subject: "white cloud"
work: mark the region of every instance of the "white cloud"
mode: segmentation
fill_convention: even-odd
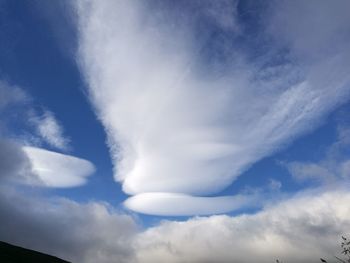
[[[31,147],[26,146],[22,148],[29,160],[31,165],[32,173],[38,177],[38,180],[31,183],[48,187],[73,187],[85,184],[88,176],[95,172],[95,166],[90,162],[86,160],[69,155],[67,155],[39,148]]]
[[[340,235],[346,235],[350,225],[350,210],[348,204],[350,200],[349,191],[332,191],[325,193],[311,193],[275,204],[254,215],[244,215],[233,217],[224,215],[199,218],[194,218],[184,222],[165,221],[158,226],[149,229],[139,235],[137,242],[137,258],[141,263],[156,262],[167,262],[171,263],[180,262],[233,262],[248,263],[253,262],[270,263],[278,259],[284,262],[295,263],[300,262],[319,262],[319,258],[332,259],[334,254],[340,254]]]
[[[336,181],[336,177],[334,173],[336,171],[329,170],[329,167],[326,165],[315,163],[296,162],[292,162],[287,164],[288,170],[296,181],[301,182],[311,180],[313,180],[320,183],[325,183],[329,184],[335,181]]]
[[[313,1],[312,8],[322,19],[322,25],[332,24],[323,30],[319,28],[319,19],[310,18],[310,24],[300,29],[308,18],[311,4],[300,1],[295,4],[294,9],[288,8],[291,3],[282,2],[277,5],[271,5],[264,15],[269,15],[263,32],[274,39],[269,44],[271,49],[255,61],[245,59],[251,54],[232,50],[224,41],[220,50],[214,45],[210,51],[215,54],[224,50],[226,59],[221,66],[226,70],[217,74],[210,71],[206,66],[199,63],[204,55],[200,53],[208,43],[195,43],[202,38],[196,38],[194,21],[202,16],[202,9],[189,15],[192,19],[181,19],[166,15],[170,12],[159,7],[152,9],[138,1],[78,1],[77,7],[79,33],[79,62],[89,86],[90,98],[107,133],[112,158],[114,162],[116,180],[121,181],[125,192],[131,195],[156,192],[184,194],[197,196],[215,193],[230,185],[251,164],[285,146],[298,136],[316,127],[320,120],[335,107],[348,99],[350,90],[349,57],[348,49],[349,39],[349,17],[346,12],[337,13],[346,2],[340,2],[328,11],[325,0],[320,5]],[[235,24],[236,30],[225,32],[232,41],[245,28]],[[131,203],[141,211],[147,212],[141,198],[133,198]],[[333,51],[319,53],[312,43],[322,41],[322,50],[329,49]],[[161,202],[159,210],[152,206],[153,213],[160,214],[165,203]],[[335,36],[340,44],[333,50],[333,40]],[[280,47],[288,50],[288,54],[281,54]],[[180,202],[179,207],[187,207],[187,202]],[[277,22],[283,27],[270,27]],[[276,59],[284,55],[286,60]],[[215,9],[215,16],[221,14]],[[187,17],[185,10],[181,15]]]
[[[110,263],[114,262],[123,263],[128,263],[133,262],[133,254],[131,243],[138,227],[134,220],[131,216],[120,214],[107,204],[102,202],[92,202],[84,204],[77,203],[68,199],[60,198],[48,198],[44,199],[37,196],[33,198],[33,192],[28,196],[24,193],[20,194],[15,190],[5,189],[2,185],[0,188],[0,237],[2,241],[6,241],[11,243],[50,254],[72,262],[97,263]]]
[[[183,194],[169,193],[161,193],[146,193],[138,194],[128,199],[125,203],[126,207],[137,212],[147,214],[173,216],[190,216],[194,214],[198,215],[217,214],[234,210],[244,207],[257,207],[261,205],[257,194],[245,195],[210,197],[195,197]],[[185,204],[187,205],[180,205]]]
[[[70,187],[79,186],[85,184],[88,176],[95,172],[95,166],[89,161],[69,155],[62,154],[41,148],[27,146],[33,144],[33,141],[40,145],[43,140],[52,146],[67,151],[69,140],[63,137],[63,130],[51,112],[45,110],[42,116],[34,108],[32,104],[32,98],[19,87],[9,85],[4,82],[0,81],[0,170],[0,178],[2,183],[7,182],[12,182],[38,186],[53,187]],[[33,134],[39,133],[41,140]],[[32,132],[33,124],[36,131]]]
[[[22,181],[29,183],[36,180],[36,176],[31,173],[31,165],[29,160],[27,156],[19,144],[12,140],[0,139],[0,176],[1,182],[9,180]]]
[[[303,194],[289,199],[272,203],[256,214],[235,216],[224,215],[192,218],[186,221],[163,221],[158,225],[142,230],[133,217],[118,212],[106,203],[92,202],[81,204],[62,198],[43,198],[15,190],[6,189],[0,186],[0,234],[1,240],[54,255],[73,262],[92,263],[92,262],[109,263],[125,262],[132,263],[165,262],[173,263],[196,262],[257,262],[266,263],[274,262],[277,258],[284,262],[294,263],[311,262],[319,262],[320,257],[330,260],[340,252],[340,235],[347,235],[350,227],[350,195],[348,190],[335,189],[331,191],[320,190]]]
[[[39,135],[45,142],[54,147],[61,150],[67,150],[69,147],[69,139],[63,136],[63,129],[62,127],[58,122],[53,114],[49,111],[45,111],[42,116],[35,116],[30,120],[35,124],[37,131]]]

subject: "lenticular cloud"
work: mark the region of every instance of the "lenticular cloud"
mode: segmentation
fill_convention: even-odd
[[[90,162],[84,159],[39,148],[26,146],[22,148],[29,160],[33,176],[33,178],[29,178],[28,183],[40,186],[62,188],[79,186],[85,184],[88,176],[95,172],[95,166]]]
[[[245,204],[245,199],[230,197],[204,197],[218,192],[228,186],[251,164],[289,143],[295,137],[310,130],[318,124],[322,117],[348,98],[350,78],[349,69],[349,17],[344,13],[346,2],[340,1],[329,7],[326,1],[313,2],[313,5],[298,1],[273,5],[260,13],[262,41],[266,41],[266,50],[257,55],[259,47],[254,45],[258,36],[246,36],[244,30],[249,27],[234,16],[237,12],[227,14],[225,10],[201,0],[192,10],[162,6],[152,2],[132,1],[78,1],[77,6],[79,37],[79,64],[88,84],[89,96],[106,131],[115,169],[115,179],[121,182],[126,193],[134,196],[125,203],[127,207],[143,213],[170,215],[221,213]],[[331,22],[332,26],[323,31],[316,30],[320,21],[311,18],[312,25],[303,25],[303,19],[309,15],[310,7],[324,21]],[[201,26],[201,21],[211,21],[205,27]],[[311,43],[322,41],[317,49]],[[337,47],[332,48],[334,38],[338,41]],[[232,3],[232,8],[236,9],[237,5]],[[288,23],[282,19],[288,16]]]

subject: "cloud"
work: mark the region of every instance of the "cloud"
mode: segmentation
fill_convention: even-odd
[[[350,160],[347,151],[350,144],[350,130],[349,126],[338,126],[338,137],[336,141],[331,145],[329,147],[325,153],[325,156],[321,160],[313,162],[297,161],[291,162],[284,164],[288,170],[295,180],[299,182],[312,181],[320,184],[329,185],[343,183],[350,179]]]
[[[62,126],[51,111],[34,107],[34,99],[20,87],[12,85],[0,80],[0,114],[1,118],[0,127],[0,137],[6,137],[15,138],[22,141],[23,144],[34,144],[38,146],[45,144],[60,150],[65,151],[69,150],[70,146],[69,145],[70,140],[64,135],[64,130]],[[19,125],[22,129],[17,129]]]
[[[39,111],[34,108],[32,104],[32,98],[20,88],[0,81],[0,176],[1,182],[12,182],[26,184],[34,186],[57,187],[70,187],[79,186],[85,184],[88,176],[95,172],[95,166],[89,161],[69,155],[59,153],[47,150],[43,148],[28,146],[35,144],[42,145],[44,140],[48,144],[56,148],[63,150],[67,150],[69,141],[63,135],[63,129],[58,123],[53,114],[49,111],[44,111],[44,115],[40,116]],[[39,133],[41,139],[35,136],[35,133]]]
[[[54,255],[73,262],[95,263],[96,262],[104,263],[119,262],[132,262],[133,255],[130,243],[138,227],[131,216],[120,214],[107,204],[102,202],[92,202],[84,204],[77,203],[68,199],[60,198],[48,198],[44,199],[32,194],[28,196],[24,194],[19,194],[18,190],[1,188],[0,193],[0,240],[15,244]]]
[[[336,178],[334,174],[335,173],[328,169],[328,167],[321,164],[314,163],[296,162],[292,162],[287,165],[288,169],[288,170],[294,178],[296,180],[300,182],[306,181],[309,180],[314,180],[323,183],[331,183],[336,180]]]
[[[77,1],[79,39],[78,60],[88,86],[89,96],[99,118],[105,127],[115,170],[115,179],[121,182],[126,193],[136,196],[125,203],[145,212],[148,205],[136,195],[155,192],[188,195],[178,206],[185,207],[198,197],[216,193],[228,186],[252,164],[286,146],[295,138],[315,128],[328,113],[349,98],[350,87],[349,60],[349,16],[343,10],[347,10],[347,3],[340,1],[333,5],[325,1],[308,3],[300,1],[270,5],[258,14],[264,28],[257,28],[261,34],[244,34],[249,22],[233,17],[235,30],[227,30],[222,21],[227,21],[227,13],[222,18],[216,6],[210,13],[210,5],[203,10],[180,8],[184,12],[177,12],[177,6],[149,5],[135,1],[121,1],[83,2]],[[161,214],[167,198],[160,202],[158,194],[159,211],[152,204],[152,213]],[[199,26],[201,21],[206,21],[209,13],[217,23],[207,24],[205,28]],[[256,57],[256,42],[264,44],[265,49]],[[324,52],[320,52],[312,43],[320,43]],[[308,21],[310,9],[317,15]],[[234,2],[231,6],[235,11],[238,6]],[[320,17],[325,28],[319,27]],[[224,212],[228,207],[223,202],[222,206]],[[338,44],[333,48],[334,38]],[[208,207],[207,214],[213,211]],[[243,45],[248,48],[237,48]]]
[[[65,150],[69,149],[69,139],[63,136],[63,129],[54,116],[52,112],[48,111],[44,111],[43,115],[39,117],[40,116],[33,116],[31,120],[36,127],[37,131],[37,132],[42,139],[51,146],[61,150]]]
[[[319,262],[320,257],[330,259],[340,251],[340,236],[346,233],[350,226],[350,212],[348,204],[350,197],[348,191],[332,191],[325,193],[307,193],[267,207],[262,211],[253,215],[243,215],[232,217],[226,215],[194,218],[184,222],[165,221],[158,226],[148,229],[138,236],[137,245],[138,250],[137,255],[138,261],[143,263],[154,262],[242,262],[274,262],[277,258],[283,262]]]
[[[4,81],[0,80],[0,118],[1,116],[0,123],[0,136],[2,137],[9,132],[7,128],[8,124],[18,118],[18,116],[15,117],[17,109],[21,107],[26,107],[29,103],[31,99],[22,89],[16,86],[11,85]]]
[[[25,153],[22,149],[20,145],[10,140],[0,139],[0,176],[1,180],[21,180],[28,181],[27,179],[33,176],[30,172],[31,170],[31,165],[29,159]]]
[[[26,146],[22,148],[30,161],[33,174],[37,175],[39,180],[33,184],[49,187],[73,187],[85,184],[88,176],[95,172],[95,168],[93,164],[86,160],[69,155],[67,155],[39,148]]]
[[[87,182],[87,177],[95,172],[95,168],[93,164],[87,160],[68,155],[50,151],[40,148],[26,146],[24,147],[16,141],[5,139],[0,139],[0,178],[2,183],[7,182],[17,183],[34,186],[62,188],[69,187],[74,187],[82,185]]]
[[[289,199],[276,201],[265,206],[263,210],[255,214],[234,216],[221,215],[217,216],[191,218],[186,221],[163,221],[155,226],[143,230],[134,217],[119,212],[109,205],[101,202],[78,203],[64,198],[48,198],[0,186],[0,239],[5,241],[54,255],[73,262],[109,262],[147,263],[152,262],[201,262],[263,262],[274,262],[277,258],[285,262],[295,263],[308,262],[319,262],[320,257],[330,259],[340,251],[339,244],[341,235],[346,235],[350,225],[350,211],[349,207],[350,195],[348,190],[336,189],[325,191],[321,188],[317,191],[305,192]]]
[[[282,185],[282,183],[280,181],[276,180],[270,178],[269,181],[269,187],[271,190],[275,190],[279,191],[281,189]]]
[[[348,43],[350,37],[348,33],[349,25],[349,19],[345,10],[350,7],[349,1],[343,0],[339,0],[332,3],[322,0],[323,1],[312,0],[307,2],[300,0],[290,2],[286,2],[274,1],[270,4],[273,5],[271,16],[268,18],[269,24],[267,28],[278,41],[287,45],[298,54],[307,58],[319,59],[323,60],[327,55],[334,54],[340,54],[344,52]]]
[[[257,207],[261,205],[257,194],[229,196],[209,197],[195,197],[183,194],[169,193],[161,193],[146,193],[138,194],[126,200],[125,206],[134,211],[141,213],[155,215],[178,216],[190,216],[194,214],[199,215],[216,214],[236,210],[242,207]],[[181,206],[178,204],[186,204],[185,206]]]
[[[29,99],[28,95],[21,89],[20,88],[15,86],[11,86],[7,83],[3,81],[0,81],[0,110],[2,110],[8,106],[20,103],[24,103],[28,101]]]

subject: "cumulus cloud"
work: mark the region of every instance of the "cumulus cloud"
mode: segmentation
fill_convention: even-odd
[[[79,64],[88,84],[89,96],[106,131],[115,169],[115,179],[121,182],[126,193],[137,196],[126,203],[139,211],[147,212],[148,205],[138,195],[157,193],[187,194],[179,206],[186,207],[192,196],[204,196],[218,192],[229,185],[254,162],[271,154],[298,136],[316,127],[324,116],[349,97],[350,86],[349,61],[349,17],[346,12],[349,3],[340,0],[335,4],[326,1],[306,3],[302,1],[285,2],[269,5],[259,14],[263,27],[258,29],[262,34],[243,34],[248,22],[233,17],[234,30],[226,30],[227,12],[223,18],[217,8],[209,5],[202,9],[179,7],[184,12],[176,12],[177,7],[152,4],[136,1],[78,1],[77,6],[79,37]],[[255,42],[265,41],[266,52],[256,58],[257,47],[243,49],[235,48],[243,37],[248,46]],[[165,210],[164,202],[173,200],[165,197],[161,202],[157,194],[159,209],[152,205],[152,214],[172,213],[171,205]],[[206,30],[198,25],[209,13],[216,23],[206,24]],[[212,202],[226,202],[225,197]],[[231,6],[235,11],[238,5],[232,2]],[[208,213],[212,212],[208,198]],[[227,207],[224,203],[221,207],[223,213]],[[334,39],[339,43],[333,49]],[[203,6],[199,0],[194,5]],[[310,9],[314,15],[310,18]]]
[[[139,235],[137,242],[137,258],[139,262],[202,262],[260,262],[264,263],[273,262],[278,259],[284,262],[296,263],[300,262],[319,262],[319,257],[330,259],[339,252],[340,236],[346,233],[350,226],[350,212],[348,204],[350,196],[348,191],[331,191],[326,193],[312,193],[304,194],[265,208],[262,212],[252,215],[243,215],[232,217],[226,215],[194,218],[184,222],[166,221],[155,227],[149,229]]]
[[[35,184],[50,187],[70,187],[79,186],[85,184],[88,176],[95,172],[95,166],[89,161],[76,157],[42,149],[40,148],[26,146],[22,148],[30,161],[33,174],[37,175],[39,180],[32,183]]]
[[[67,150],[69,147],[69,139],[64,136],[63,133],[63,128],[58,122],[52,112],[48,111],[44,111],[44,113],[40,116],[34,116],[30,119],[36,127],[37,132],[42,139],[51,146],[61,150]]]
[[[106,203],[94,202],[82,204],[63,198],[46,198],[5,188],[1,185],[0,198],[0,239],[15,244],[54,255],[73,262],[89,263],[94,262],[109,263],[126,262],[130,263],[167,262],[171,263],[198,262],[256,262],[269,263],[279,259],[283,262],[297,263],[308,262],[319,262],[320,257],[330,259],[339,252],[339,243],[341,235],[346,235],[350,225],[349,190],[315,191],[301,194],[292,198],[267,205],[262,211],[252,215],[196,217],[185,221],[163,221],[158,225],[142,230],[136,219],[128,215],[118,212]]]
[[[11,243],[60,257],[73,262],[96,263],[96,262],[105,263],[118,262],[122,263],[131,262],[133,257],[131,246],[131,241],[138,227],[133,218],[127,215],[120,214],[107,204],[100,202],[92,202],[84,204],[80,204],[70,200],[62,198],[49,198],[45,199],[31,195],[20,194],[15,190],[1,187],[0,194],[0,239]]]

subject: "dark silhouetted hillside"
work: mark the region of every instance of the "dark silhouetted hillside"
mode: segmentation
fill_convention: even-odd
[[[53,256],[48,255],[35,251],[16,246],[3,242],[0,241],[0,262],[3,263],[69,263],[69,262],[58,258]]]

